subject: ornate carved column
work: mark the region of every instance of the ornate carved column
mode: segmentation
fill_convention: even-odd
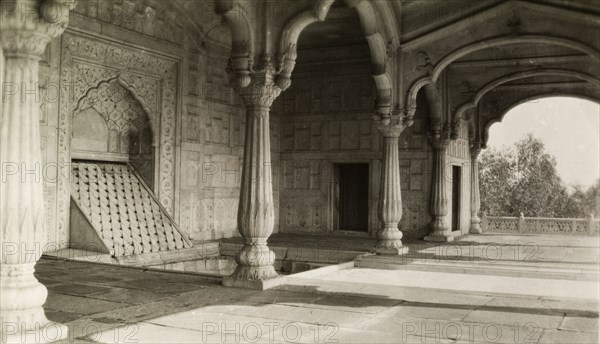
[[[400,134],[406,126],[398,112],[396,112],[391,115],[383,114],[376,115],[375,119],[384,139],[382,168],[378,209],[378,214],[382,227],[377,233],[378,241],[374,252],[380,254],[386,254],[399,255],[408,252],[407,248],[403,246],[401,239],[403,235],[398,226],[402,218],[402,208],[401,187],[399,163],[399,147],[398,143]]]
[[[480,202],[479,172],[478,157],[482,149],[480,144],[476,142],[471,145],[471,221],[470,234],[482,234],[482,229],[480,224],[482,220],[479,218]]]
[[[0,23],[0,44],[4,54],[3,73],[4,94],[1,105],[0,120],[0,162],[2,170],[2,180],[0,187],[0,318],[2,342],[50,342],[64,339],[67,335],[66,327],[51,323],[45,316],[42,306],[46,302],[47,290],[34,276],[34,266],[41,256],[46,240],[43,193],[42,164],[39,121],[38,62],[51,38],[61,35],[68,23],[69,11],[75,7],[74,0],[2,0],[2,19]]]
[[[269,60],[265,60],[262,66],[246,75],[238,76],[232,81],[246,106],[246,129],[240,197],[238,212],[238,229],[245,243],[243,248],[236,257],[238,265],[233,274],[229,277],[224,279],[224,286],[236,286],[257,289],[263,289],[268,288],[264,281],[278,276],[273,267],[275,255],[267,246],[267,240],[272,233],[274,224],[274,205],[273,201],[269,119],[270,108],[273,102],[281,92],[281,88],[275,84],[275,70]]]
[[[448,211],[448,203],[446,187],[447,177],[446,155],[448,146],[450,142],[450,130],[446,127],[441,130],[431,135],[430,140],[433,150],[433,174],[431,196],[430,202],[431,212],[433,219],[430,225],[431,233],[423,239],[427,241],[444,242],[448,242],[454,240],[446,218]]]

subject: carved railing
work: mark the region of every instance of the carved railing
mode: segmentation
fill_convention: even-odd
[[[484,214],[481,221],[482,231],[490,233],[507,233],[522,234],[537,233],[558,234],[581,235],[597,235],[600,231],[600,219],[596,219],[592,216],[585,218],[550,218],[536,217],[538,218],[520,216],[516,217],[487,216]]]

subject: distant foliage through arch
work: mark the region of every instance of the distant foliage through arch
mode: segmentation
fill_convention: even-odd
[[[490,148],[482,152],[479,165],[480,173],[481,211],[493,216],[518,216],[521,212],[527,217],[554,217],[558,218],[571,217],[586,217],[593,213],[597,218],[600,212],[600,179],[587,190],[576,186],[574,190],[569,190],[559,175],[556,168],[556,159],[547,152],[542,141],[530,133],[510,147],[503,149]]]

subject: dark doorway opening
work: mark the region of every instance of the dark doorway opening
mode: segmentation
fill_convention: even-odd
[[[338,224],[337,229],[342,230],[368,232],[368,206],[369,184],[369,164],[336,164],[335,168],[338,190],[337,206],[338,216]]]
[[[452,166],[452,231],[460,231],[460,216],[461,186],[461,182],[462,172],[460,166]]]

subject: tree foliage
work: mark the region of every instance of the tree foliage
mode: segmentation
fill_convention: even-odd
[[[592,213],[598,217],[600,198],[600,179],[588,191],[576,186],[572,193],[559,176],[556,169],[556,159],[546,151],[543,142],[529,133],[525,138],[518,141],[513,147],[500,149],[491,148],[484,151],[481,156],[479,165],[480,175],[481,211],[485,211],[488,215],[507,216],[518,216],[521,212],[528,217],[586,217]]]

